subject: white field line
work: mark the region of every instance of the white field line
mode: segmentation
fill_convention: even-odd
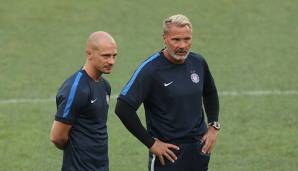
[[[25,103],[39,103],[50,102],[54,102],[55,98],[31,98],[33,99],[27,98],[28,99],[24,98],[20,98],[18,99],[2,99],[0,100],[0,104],[10,104]]]
[[[219,92],[219,96],[291,96],[295,95],[294,96],[298,95],[298,90],[256,90],[254,91],[223,91]],[[49,98],[28,98],[10,99],[0,99],[0,104],[8,104],[27,103],[42,103],[53,102],[55,101],[55,97],[51,97]],[[115,99],[119,96],[118,95],[115,94],[111,95],[111,99]]]
[[[285,96],[294,95],[298,95],[298,91],[296,90],[256,90],[254,91],[225,91],[219,92],[219,95],[222,96],[266,96],[270,95],[277,96]]]

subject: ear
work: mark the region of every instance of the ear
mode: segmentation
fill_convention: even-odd
[[[166,34],[164,32],[162,36],[164,37],[163,38],[164,44],[166,44]]]
[[[89,59],[90,60],[92,56],[92,50],[89,48],[87,48],[86,51],[86,55],[87,59]]]

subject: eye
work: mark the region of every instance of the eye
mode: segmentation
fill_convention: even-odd
[[[100,55],[105,59],[109,59],[111,56],[112,55],[106,54],[102,54],[104,55]]]

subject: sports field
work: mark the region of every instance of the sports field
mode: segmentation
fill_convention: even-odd
[[[150,55],[163,48],[161,23],[165,17],[178,13],[182,13],[189,17],[193,24],[193,51],[201,53],[206,59],[215,79],[220,96],[220,119],[222,126],[210,164],[210,171],[273,171],[298,170],[298,53],[298,0],[217,0],[212,1],[194,0],[176,1],[170,0],[156,1],[138,0],[134,1],[114,0],[66,1],[52,0],[48,1],[32,0],[8,1],[0,0],[0,143],[0,171],[49,171],[60,170],[62,153],[53,146],[49,139],[49,134],[56,108],[54,100],[57,90],[64,79],[81,67],[85,60],[84,51],[86,38],[92,31],[103,30],[110,32],[119,44],[117,63],[111,75],[106,75],[112,86],[112,96],[108,121],[110,166],[110,171],[145,171],[147,167],[147,149],[128,132],[114,113],[116,97],[138,65]],[[140,118],[144,118],[142,107],[139,111]]]

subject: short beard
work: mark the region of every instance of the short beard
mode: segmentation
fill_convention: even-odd
[[[190,52],[189,50],[186,55],[182,56],[180,56],[176,55],[174,51],[170,48],[166,47],[168,48],[166,48],[168,52],[174,59],[178,61],[182,61],[186,60],[186,59],[188,56]]]

